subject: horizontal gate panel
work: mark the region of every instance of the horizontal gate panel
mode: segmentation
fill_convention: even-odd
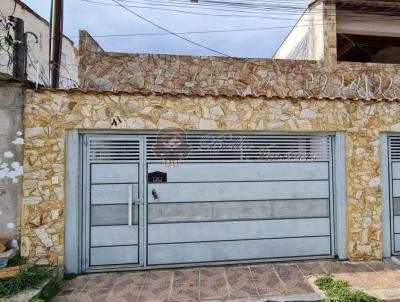
[[[220,222],[195,223],[155,224],[151,224],[148,228],[148,244],[208,241],[240,240],[247,239],[291,237],[322,236],[330,236],[330,223],[329,218],[316,218],[314,219],[301,219],[271,220]]]
[[[273,218],[283,218],[294,217],[298,218],[303,217],[326,217],[330,215],[329,199],[311,199],[309,200],[306,199],[302,200],[286,200],[272,201],[272,214]]]
[[[124,245],[138,245],[138,226],[131,225],[126,225],[124,226],[97,226],[91,227],[91,247],[101,246]]]
[[[91,164],[91,177],[92,175],[91,182],[94,183],[138,183],[138,164]]]
[[[394,216],[394,231],[395,233],[399,233],[400,235],[400,216]]]
[[[396,216],[400,216],[400,197],[394,197],[393,200],[393,214]]]
[[[393,180],[393,197],[400,197],[400,180]]]
[[[196,243],[170,244],[152,245],[148,246],[148,265],[177,264],[223,261],[246,260],[273,258],[298,257],[327,256],[331,255],[331,237],[307,237],[305,238],[291,238],[279,239],[257,240],[235,241]]]
[[[400,162],[393,162],[392,165],[392,177],[395,179],[400,179]]]
[[[104,247],[90,248],[90,265],[94,266],[95,265],[103,265],[126,264],[134,264],[138,263],[138,245],[134,245],[130,246],[124,246]]]
[[[400,234],[394,234],[394,251],[396,252],[400,252]]]
[[[149,204],[148,209],[148,219],[149,223],[201,221],[236,220],[247,220],[262,219],[285,218],[320,217],[329,217],[329,199],[305,199],[303,200],[284,200],[262,201],[242,201],[226,202],[222,201],[216,202],[186,203],[169,203]]]
[[[156,201],[152,195],[152,190],[155,189],[158,195],[160,202],[181,202],[204,201],[248,200],[283,199],[299,199],[316,198],[320,199],[329,198],[329,181],[281,181],[279,182],[249,182],[227,183],[177,183],[149,184],[148,197],[149,202]]]
[[[159,171],[167,173],[168,177],[168,182],[202,182],[225,181],[259,181],[282,180],[316,180],[327,179],[329,174],[328,170],[330,165],[326,162],[308,163],[302,163],[297,163],[182,163],[175,167],[173,166],[167,167],[163,164],[149,164],[149,173]]]
[[[91,205],[98,204],[127,204],[129,197],[129,187],[133,185],[133,193],[135,198],[138,198],[138,184],[104,184],[100,185],[91,185]]]
[[[117,204],[115,205],[95,205],[91,206],[90,222],[92,226],[119,225],[128,225],[128,204]],[[139,218],[139,207],[136,205],[132,205],[132,220],[133,224],[138,224]]]

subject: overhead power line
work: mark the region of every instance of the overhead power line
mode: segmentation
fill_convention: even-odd
[[[205,10],[214,10],[231,12],[262,13],[277,13],[277,11],[283,11],[274,7],[267,7],[263,6],[257,7],[238,7],[242,10],[238,10],[236,6],[228,5],[221,5],[217,3],[211,4],[202,4],[201,2],[195,3],[186,2],[182,3],[172,2],[173,0],[166,2],[158,0],[148,0],[144,2],[140,1],[124,0],[128,3],[124,5],[130,8],[131,4],[129,3],[152,6],[157,6],[154,8],[161,7],[169,7],[186,8],[200,10],[198,9]],[[296,14],[302,13],[306,9],[303,7],[298,9],[298,13]],[[116,5],[111,3],[105,2],[101,2],[102,4],[107,5]]]
[[[115,0],[111,0],[116,3],[124,9],[137,17],[154,26],[189,43],[210,51],[216,54],[233,59],[238,59],[244,62],[254,66],[257,67],[263,67],[262,65],[258,64],[252,60],[241,58],[236,58],[220,51],[211,48],[196,42],[192,40],[182,36],[179,34],[175,33],[164,27],[163,27],[139,14],[121,4],[117,1]],[[224,64],[230,65],[230,62],[224,61],[220,61]]]
[[[121,2],[145,4],[155,3],[163,5],[179,5],[182,7],[210,7],[213,9],[217,9],[220,7],[231,7],[244,9],[249,10],[254,10],[277,11],[284,12],[282,11],[301,13],[307,8],[306,1],[294,2],[290,2],[278,1],[280,2],[272,1],[257,1],[247,0],[243,2],[236,2],[233,0],[228,1],[210,0],[201,0],[197,2],[193,3],[186,0],[147,0],[143,2],[136,0],[118,0]],[[312,9],[315,11],[321,10],[317,6]],[[390,14],[390,12],[384,11],[386,14]],[[284,5],[286,4],[292,4],[290,5]]]
[[[184,35],[199,34],[224,33],[233,32],[256,31],[270,30],[279,29],[289,29],[294,27],[292,26],[277,26],[275,27],[265,27],[251,28],[235,29],[213,30],[193,31],[179,32],[175,32],[175,34]],[[171,33],[165,32],[160,33],[143,33],[121,34],[108,34],[90,35],[94,38],[120,37],[125,37],[148,36],[160,36],[171,35]],[[310,27],[310,25],[298,25],[295,27]],[[321,26],[324,24],[313,24],[313,26]],[[68,36],[71,38],[77,38],[80,36]]]
[[[239,13],[253,14],[257,13],[257,15],[229,14],[209,13],[205,12],[182,10],[178,9],[162,8],[169,5],[160,5],[156,7],[143,6],[133,5],[125,5],[125,7],[132,8],[166,11],[175,12],[186,14],[204,16],[218,17],[251,18],[276,20],[291,21],[297,21],[299,16],[316,16],[316,11],[314,10],[310,12],[306,10],[301,13],[291,14],[296,15],[296,18],[280,17],[270,16],[277,14],[282,15],[286,15],[290,16],[290,13],[286,12],[278,12],[274,11],[268,12],[256,12],[237,10],[226,10],[206,8],[209,10],[218,11],[241,12]],[[358,17],[351,13],[346,14],[340,13],[348,18],[345,19],[349,21],[366,22],[370,22],[370,20],[367,21],[359,16]],[[94,4],[101,5],[117,7],[121,5],[110,3],[101,2],[93,0],[81,0],[81,1]],[[400,18],[387,15],[380,15],[380,21],[398,21]],[[336,13],[330,13],[329,10],[325,10],[326,14],[329,16],[334,16]],[[189,9],[197,8],[195,7],[190,7]],[[204,8],[199,8],[200,10],[204,10]],[[148,5],[155,5],[153,4],[145,4]]]
[[[156,27],[189,43],[212,52],[219,55],[230,58],[234,59],[238,59],[230,55],[203,45],[192,40],[182,36],[179,34],[175,33],[164,27],[159,25],[156,23],[152,21],[137,13],[121,4],[117,1],[115,0],[111,0],[132,14],[145,21],[146,22],[151,24]],[[257,67],[261,67],[261,65],[254,62],[250,60],[244,59],[239,59],[251,65],[253,65]],[[225,64],[230,64],[229,62],[221,61]]]
[[[243,6],[239,6],[240,10],[237,9],[235,2],[215,1],[205,1],[192,4],[190,2],[179,0],[168,0],[167,2],[162,0],[146,0],[145,2],[132,0],[122,0],[118,2],[133,3],[136,5],[126,4],[123,6],[144,9],[171,11],[191,14],[206,15],[222,17],[245,17],[278,19],[279,20],[298,20],[296,19],[273,17],[271,15],[301,16],[314,15],[319,12],[323,11],[327,14],[335,15],[335,10],[313,8],[312,10],[308,10],[304,4],[295,8],[289,8],[279,5],[275,5],[263,4],[256,7]],[[199,12],[199,10],[204,10],[221,11],[234,13],[236,12],[250,14],[250,15],[235,15],[231,14],[227,15],[216,14],[212,14],[204,12]],[[398,20],[393,18],[396,14],[385,11],[377,11],[373,14],[381,15],[381,19],[385,17],[393,17],[389,20]],[[101,5],[118,6],[117,4],[106,2],[101,2],[93,0],[81,0],[83,1]],[[341,14],[345,16],[354,18],[357,13],[341,11]],[[186,9],[194,9],[197,11],[191,11],[167,8],[168,7]],[[212,3],[210,4],[203,4],[203,2]],[[234,8],[236,9],[227,9],[227,7]],[[251,15],[252,14],[259,14],[257,15]]]
[[[274,17],[259,15],[246,15],[224,14],[217,14],[198,12],[180,10],[157,7],[135,6],[137,5],[129,5],[124,7],[133,8],[146,9],[155,10],[168,11],[188,14],[195,15],[205,16],[222,17],[229,17],[250,18],[259,18],[263,19],[282,20],[292,20],[294,21],[298,19],[295,19],[275,17]],[[119,5],[89,0],[83,0],[81,1],[100,5],[115,6],[121,6]]]
[[[159,25],[143,16],[128,8],[121,4],[117,1],[115,0],[111,0],[120,6],[127,11],[146,22],[151,24],[156,27],[168,33],[188,42],[189,43],[212,52],[223,56],[227,56],[229,57],[230,56],[224,53],[213,49],[191,40],[185,37],[173,32],[168,29],[164,27]]]

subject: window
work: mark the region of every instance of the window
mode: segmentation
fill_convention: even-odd
[[[64,52],[62,52],[61,55],[61,63],[62,65],[66,65],[67,61],[66,63],[66,56]]]

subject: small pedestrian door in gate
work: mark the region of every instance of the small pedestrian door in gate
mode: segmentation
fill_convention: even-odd
[[[138,266],[143,265],[142,245],[143,193],[143,168],[140,162],[143,145],[143,138],[132,136],[111,136],[111,137],[87,135],[84,140],[83,156],[84,160],[83,183],[83,206],[82,213],[84,230],[83,237],[82,265],[83,271],[99,267],[103,269],[108,266]]]

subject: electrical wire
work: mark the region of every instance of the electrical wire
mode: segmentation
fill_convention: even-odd
[[[278,12],[261,13],[262,15],[225,14],[212,13],[198,12],[183,10],[173,9],[158,7],[154,7],[131,5],[125,5],[125,7],[154,10],[167,11],[180,13],[194,15],[216,17],[243,18],[253,18],[271,20],[294,21],[300,20],[298,17],[300,15],[303,17],[308,17],[317,16],[314,8],[311,13],[306,10],[301,13],[295,19],[286,17],[284,18],[272,16],[270,14],[289,15],[288,13]],[[360,16],[356,17],[356,15],[349,13],[348,15],[341,13],[344,18],[345,16],[347,21],[351,21],[364,22],[368,23],[371,21],[365,19]],[[392,17],[384,15],[380,15],[379,22],[386,22],[399,21],[399,17]],[[81,0],[81,1],[93,4],[101,5],[105,5],[117,7],[119,6],[118,4],[108,3],[101,2],[93,0]],[[336,12],[331,14],[330,14],[325,11],[326,16],[336,16]],[[244,12],[239,10],[234,10],[237,12]],[[246,13],[252,13],[247,11],[246,11]],[[124,0],[127,2],[130,0]],[[150,1],[155,1],[153,0],[147,0]]]
[[[248,18],[270,19],[273,20],[291,20],[295,21],[296,19],[274,17],[258,15],[246,15],[224,14],[217,14],[207,13],[197,12],[178,10],[174,9],[162,8],[158,8],[139,6],[130,5],[124,7],[129,7],[143,9],[159,10],[164,11],[168,11],[181,13],[195,15],[203,16],[224,17]],[[116,7],[121,5],[117,5],[100,2],[91,0],[81,0],[84,2],[95,4],[112,6]]]
[[[184,35],[201,34],[224,33],[234,32],[255,31],[271,30],[280,29],[289,29],[294,27],[292,26],[277,26],[275,27],[265,27],[251,28],[235,29],[213,30],[194,31],[178,32],[174,32],[177,34]],[[113,34],[95,35],[91,35],[91,37],[96,38],[120,37],[125,37],[148,36],[157,36],[172,35],[166,31],[161,33],[143,33],[121,34]],[[298,25],[295,27],[310,27],[310,25]],[[324,24],[313,24],[313,26],[321,26]],[[77,38],[80,36],[68,36],[71,38]]]
[[[205,5],[201,2],[194,4],[184,2],[181,4],[182,0],[170,0],[167,2],[160,0],[147,0],[144,2],[129,0],[123,0],[123,2],[140,4],[149,6],[125,5],[127,7],[143,8],[147,9],[162,10],[171,10],[160,7],[167,7],[194,8],[198,10],[229,11],[233,12],[258,13],[270,15],[272,14],[287,15],[313,15],[318,12],[323,12],[328,15],[332,12],[332,16],[336,14],[336,10],[314,8],[310,10],[304,5],[294,8],[289,9],[281,6],[260,6],[256,8],[242,7],[242,10],[228,10],[220,7],[219,3],[231,4],[227,7],[234,7],[231,2],[219,1],[206,1],[214,4],[213,5],[209,4]],[[373,13],[383,16],[383,17],[397,15],[386,11],[376,11]],[[117,6],[116,4],[96,1],[92,0],[83,0],[81,1],[95,3],[103,5]],[[352,16],[356,13],[350,12],[341,12],[342,15]],[[205,13],[193,12],[174,10],[171,11],[174,11],[198,14],[207,14]],[[171,4],[172,1],[178,2],[180,4]],[[280,18],[284,20],[288,20],[288,18]],[[233,16],[231,15],[223,15],[226,16]],[[122,3],[122,0],[118,1]],[[157,7],[150,7],[155,6]]]
[[[276,4],[272,1],[264,2],[266,1],[254,1],[248,0],[244,2],[227,1],[209,0],[204,0],[193,3],[183,0],[170,0],[166,1],[160,0],[147,0],[143,2],[139,2],[136,0],[118,0],[121,2],[135,3],[146,4],[155,3],[163,5],[179,4],[179,5],[187,7],[210,7],[213,9],[217,9],[220,7],[239,7],[243,9],[250,10],[277,11],[281,12],[298,13],[302,14],[305,9],[307,8],[306,1],[294,2],[288,2],[280,1]],[[328,8],[321,9],[317,7],[313,7],[312,11],[323,11],[327,12],[332,11],[333,13],[336,9],[332,10]],[[388,14],[392,14],[392,12],[382,11],[380,13]],[[293,3],[289,6],[282,5],[284,3]]]
[[[17,5],[17,1],[14,0],[14,5],[13,12],[10,14],[13,16],[15,14]]]
[[[175,36],[180,39],[184,40],[189,43],[212,52],[216,54],[229,57],[230,56],[224,53],[213,49],[191,40],[185,37],[175,33],[164,27],[159,25],[156,23],[137,13],[121,4],[117,1],[116,0],[112,0],[124,9],[139,18],[146,22],[151,24],[156,27],[164,31],[169,33],[174,36]]]
[[[79,87],[77,80],[72,77],[70,69],[68,66],[74,66],[74,70],[78,68],[78,64],[66,64],[60,63],[60,87],[63,88]],[[50,82],[50,78],[45,70],[48,70],[48,65],[43,64],[39,63],[39,60],[35,57],[33,48],[28,42],[28,59],[33,70],[37,73],[37,62],[40,66],[40,79],[43,85],[47,86]]]
[[[166,28],[150,20],[135,12],[121,4],[117,1],[115,0],[111,0],[118,4],[124,9],[137,17],[150,24],[183,40],[189,43],[200,47],[201,48],[208,50],[216,54],[233,59],[239,59],[234,57],[222,52],[203,45],[173,32]],[[262,65],[258,64],[251,60],[244,59],[240,59],[242,61],[254,66],[258,67],[262,67]],[[231,65],[229,62],[221,61],[225,64]]]
[[[263,67],[263,66],[254,62],[256,60],[251,60],[240,58],[236,58],[220,51],[211,48],[203,45],[192,40],[184,37],[176,33],[175,33],[164,27],[159,25],[136,12],[128,8],[121,4],[116,0],[112,0],[124,9],[137,17],[150,24],[185,41],[189,43],[210,51],[216,54],[233,59],[239,60],[243,62],[247,63],[256,67]],[[221,62],[228,65],[231,65],[231,63],[222,60]],[[263,63],[267,65],[267,62]],[[291,72],[295,74],[297,73],[295,72]],[[298,74],[302,74],[301,72]]]
[[[34,61],[37,62],[39,62],[38,61],[33,54],[33,53],[32,49],[28,46],[28,50],[27,57],[32,68],[35,72],[36,74],[38,71],[36,67],[37,64],[34,63]],[[48,77],[47,76],[46,72],[44,72],[44,68],[41,68],[40,67],[40,71],[39,76],[42,83],[40,83],[46,86],[48,85],[50,81]],[[42,67],[42,64],[40,64],[41,66]],[[27,71],[28,73],[28,70]]]

